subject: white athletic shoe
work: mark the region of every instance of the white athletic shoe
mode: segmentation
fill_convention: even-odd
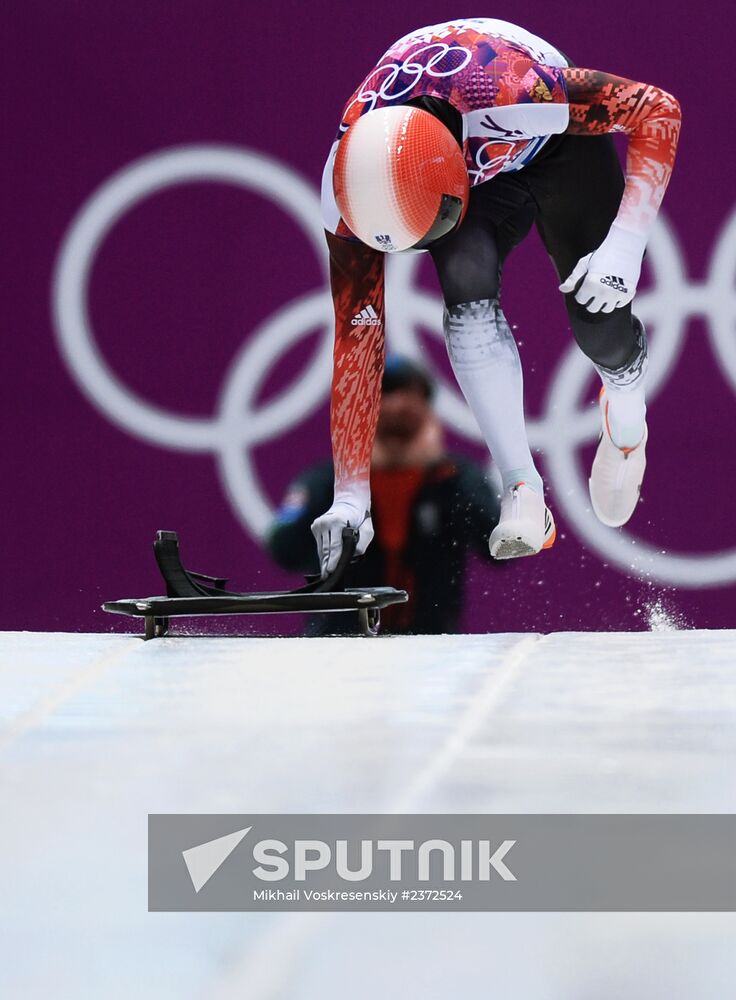
[[[637,446],[630,448],[620,448],[612,441],[608,419],[608,402],[605,397],[605,391],[601,389],[600,400],[602,432],[589,480],[589,488],[593,509],[599,520],[607,526],[618,527],[628,522],[637,506],[646,465],[646,447],[648,432],[646,422],[642,439]]]
[[[556,530],[552,514],[546,506],[543,497],[521,481],[504,493],[501,503],[501,510],[499,522],[491,534],[489,541],[490,554],[493,558],[500,560],[532,555],[552,546],[556,536]]]

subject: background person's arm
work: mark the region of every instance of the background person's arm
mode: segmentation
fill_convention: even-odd
[[[289,486],[266,536],[266,547],[276,564],[285,570],[307,574],[317,573],[320,569],[312,533],[310,529],[312,523],[331,503],[333,482],[332,470],[329,465],[323,465],[303,471]]]

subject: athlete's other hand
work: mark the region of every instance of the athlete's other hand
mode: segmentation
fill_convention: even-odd
[[[592,313],[609,313],[631,302],[635,295],[640,274],[645,244],[640,237],[613,224],[609,233],[601,246],[594,252],[582,257],[566,280],[558,288],[565,294],[575,293],[575,300]]]
[[[579,260],[571,274],[559,288],[563,293],[569,294],[576,290],[575,300],[592,313],[611,313],[615,309],[625,305],[633,299],[637,286],[621,275],[614,275],[600,269],[595,260],[596,254],[589,254]]]
[[[321,575],[323,579],[333,572],[339,560],[342,550],[342,530],[346,527],[358,528],[360,533],[355,555],[363,555],[373,538],[374,532],[370,512],[347,501],[336,501],[328,511],[313,522],[311,528],[317,544]]]

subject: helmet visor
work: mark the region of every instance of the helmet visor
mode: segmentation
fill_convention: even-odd
[[[446,194],[442,194],[439,209],[436,218],[425,236],[411,247],[411,249],[420,250],[428,248],[436,241],[452,232],[459,224],[463,216],[464,204],[461,198]]]

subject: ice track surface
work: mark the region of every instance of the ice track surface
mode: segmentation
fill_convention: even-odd
[[[7,633],[0,636],[0,850],[3,871],[0,910],[0,995],[9,1000],[61,998],[188,1000],[495,998],[506,1000],[650,1000],[732,998],[736,981],[736,914],[147,914],[146,825],[148,812],[693,812],[733,812],[736,801],[736,632],[674,631],[637,634],[562,634],[353,639],[170,638],[144,643],[133,636]]]

